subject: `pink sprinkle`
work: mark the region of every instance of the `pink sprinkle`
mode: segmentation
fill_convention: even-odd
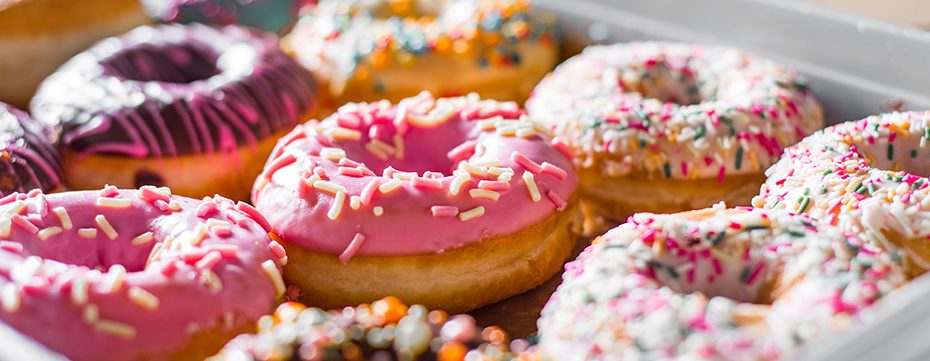
[[[724,177],[726,172],[725,167],[720,167],[719,170],[717,179],[719,184],[724,182]]]
[[[276,241],[271,241],[268,245],[269,250],[276,258],[280,259],[286,257],[286,252],[282,245]]]
[[[532,173],[538,174],[542,171],[541,166],[537,163],[531,160],[524,155],[518,151],[514,151],[511,156],[511,160],[520,165]]]
[[[101,197],[108,198],[118,195],[118,188],[115,186],[111,185],[107,185],[99,192],[99,196]]]
[[[711,262],[715,272],[718,275],[722,273],[722,265],[719,259],[715,257],[713,257]]]
[[[22,228],[30,234],[34,234],[38,232],[38,227],[34,224],[28,221],[26,218],[19,214],[12,215],[12,223]]]
[[[362,192],[360,196],[360,200],[363,205],[367,205],[371,203],[373,197],[378,188],[381,184],[383,178],[374,178],[371,182],[366,185]]]
[[[356,178],[361,177],[364,175],[363,170],[359,168],[339,167],[337,170],[337,175],[342,175],[350,177],[354,177]]]
[[[365,239],[365,236],[361,233],[356,233],[354,237],[350,243],[342,253],[338,257],[339,261],[343,264],[347,264],[351,258],[352,258],[361,246]]]
[[[337,124],[341,127],[352,129],[358,129],[361,123],[361,119],[356,114],[350,113],[342,113],[337,116]]]
[[[154,201],[153,206],[163,212],[167,212],[169,210],[168,207],[168,202],[164,200],[160,199],[158,199]]]
[[[213,269],[216,264],[221,261],[223,257],[219,252],[215,251],[210,251],[196,263],[195,267],[199,269]]]
[[[306,138],[307,134],[299,128],[295,128],[295,131],[293,131],[289,134],[284,137],[278,142],[280,146],[280,150],[278,151],[283,151],[284,146],[288,145],[299,139]],[[281,154],[276,154],[275,158],[277,158]]]
[[[481,180],[478,184],[478,188],[496,191],[502,191],[506,190],[510,188],[510,183],[505,181],[501,181]]]
[[[232,230],[229,228],[224,227],[222,228],[215,228],[213,229],[213,233],[218,237],[222,238],[226,238],[232,235]]]
[[[651,229],[643,236],[642,237],[642,242],[646,244],[647,245],[652,245],[656,237],[656,231]]]
[[[445,177],[442,173],[430,171],[426,171],[423,175],[423,178],[432,179],[441,179]]]
[[[686,163],[684,162],[682,162],[680,166],[680,167],[682,174],[682,175],[687,176],[688,172],[688,168]]]
[[[566,157],[566,158],[570,160],[575,159],[572,151],[566,143],[557,137],[552,140],[552,145]]]
[[[559,196],[554,191],[550,190],[547,193],[547,197],[555,204],[557,211],[561,211],[565,209],[567,205],[567,203]]]
[[[566,171],[559,167],[547,162],[542,162],[541,169],[542,173],[548,174],[553,176],[558,179],[561,180],[565,179],[567,175]]]
[[[443,189],[443,185],[442,181],[438,179],[434,179],[422,178],[418,176],[414,176],[411,180],[411,184],[415,187],[421,188],[436,189]]]
[[[352,167],[356,167],[363,166],[364,164],[354,161],[348,158],[343,158],[339,160],[338,164],[339,166]]]
[[[447,157],[454,162],[457,162],[466,159],[474,154],[476,148],[477,142],[474,140],[469,140],[457,146],[447,153]]]
[[[454,217],[458,215],[459,211],[458,207],[454,206],[439,205],[435,205],[431,207],[432,216],[437,217]]]
[[[21,253],[23,250],[23,245],[20,243],[8,241],[0,241],[0,249],[8,251],[14,253]]]
[[[224,259],[229,259],[238,257],[238,246],[231,244],[213,244],[206,247],[205,248],[211,252],[216,252],[220,254]]]
[[[236,209],[237,209],[247,214],[261,226],[265,232],[270,232],[272,227],[265,217],[251,205],[245,202],[239,201],[236,205]]]
[[[389,179],[393,178],[394,174],[398,173],[399,171],[390,166],[386,168],[382,171],[382,176]]]
[[[195,215],[200,218],[207,218],[214,213],[218,212],[218,209],[216,203],[211,201],[205,201],[199,205],[195,211]]]
[[[206,256],[207,250],[203,248],[197,249],[192,249],[185,252],[181,254],[181,258],[185,263],[189,264],[193,264],[199,261]]]
[[[297,161],[293,154],[287,154],[283,156],[276,159],[270,164],[266,168],[264,176],[265,179],[271,179],[274,173],[285,166],[289,165]]]
[[[170,201],[170,197],[166,194],[159,192],[152,188],[148,187],[143,187],[145,188],[140,188],[140,195],[146,200],[150,201],[155,201],[160,200],[166,202]]]
[[[321,167],[315,167],[313,170],[313,174],[317,175],[318,176],[322,179],[324,180],[328,180],[328,176],[326,175],[325,170]]]
[[[1,198],[0,199],[0,205],[2,205],[10,203],[17,199],[16,198],[16,197],[18,193],[12,193],[8,195]]]
[[[760,275],[766,264],[764,263],[759,263],[752,272],[747,278],[745,283],[748,285],[753,283],[756,278]]]
[[[50,289],[50,283],[48,279],[44,277],[38,276],[34,276],[20,286],[24,295],[44,295],[48,293]]]
[[[905,175],[902,181],[908,184],[909,185],[914,185],[912,184],[921,178],[917,176],[909,173]]]
[[[737,230],[742,228],[742,225],[736,222],[732,222],[729,224],[729,228],[733,229],[737,229]]]
[[[160,266],[160,273],[167,277],[169,277],[172,275],[177,271],[178,267],[178,263],[174,261],[169,261]]]

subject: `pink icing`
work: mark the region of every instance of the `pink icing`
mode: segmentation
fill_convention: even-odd
[[[577,180],[569,159],[552,145],[545,129],[534,125],[515,104],[479,100],[476,96],[435,99],[427,92],[394,105],[387,102],[350,104],[320,123],[306,123],[281,139],[253,189],[253,199],[258,210],[267,217],[275,233],[287,242],[310,250],[338,255],[346,262],[354,255],[404,255],[437,253],[517,232],[563,209],[577,187]],[[488,174],[483,176],[471,175],[463,170],[468,164],[480,167],[483,162],[500,162],[492,172],[513,172],[511,177]],[[532,162],[533,181],[540,195],[534,202],[524,177],[528,162]],[[391,155],[383,159],[373,149],[388,144]],[[461,179],[467,179],[455,195],[451,189]],[[334,204],[341,200],[342,207],[332,220]],[[400,180],[396,189],[390,190],[395,178]],[[481,197],[497,195],[497,201]],[[358,210],[352,208],[354,196],[358,205]],[[345,159],[338,152],[328,146],[345,152]],[[462,144],[475,150],[460,150]],[[360,233],[364,242],[354,241]],[[350,167],[358,171],[339,171]],[[520,136],[512,133],[518,127]]]
[[[0,199],[0,234],[10,232],[0,243],[0,320],[62,354],[74,360],[121,360],[147,358],[163,358],[186,347],[195,332],[218,329],[232,331],[250,324],[274,306],[277,293],[283,292],[279,263],[284,260],[267,233],[247,208],[219,196],[201,201],[167,194],[167,189],[144,188],[141,192],[133,190],[68,192],[45,196],[41,192],[19,193]],[[86,296],[81,296],[82,283],[87,285]],[[198,236],[198,227],[204,227],[203,238]],[[120,266],[125,268],[125,276],[119,276]],[[143,235],[152,231],[152,238]]]

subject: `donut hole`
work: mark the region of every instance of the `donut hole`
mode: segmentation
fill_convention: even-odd
[[[637,94],[644,98],[655,99],[665,103],[672,103],[680,105],[691,105],[700,103],[705,99],[702,95],[701,83],[692,69],[688,67],[686,61],[678,61],[647,59],[640,66],[628,68],[619,73],[617,83],[623,92],[627,94]]]
[[[77,234],[78,229],[76,228],[56,236],[53,240],[24,242],[24,256],[37,256],[44,259],[60,262],[64,264],[85,267],[104,271],[115,265],[121,265],[129,272],[144,271],[151,247],[138,247],[134,249],[126,247],[112,247],[112,241],[101,235],[95,240],[84,239]]]
[[[151,45],[147,44],[135,46],[100,61],[106,74],[116,76],[125,80],[180,84],[187,84],[208,79],[222,72],[217,66],[218,56],[208,46],[194,42],[189,42],[185,44],[176,44],[172,43]]]
[[[369,133],[380,133],[377,139],[388,145],[394,145],[393,138],[396,130],[390,126],[384,126],[379,131],[372,131],[371,127],[381,127],[377,124],[360,129],[365,135],[361,142],[339,142],[337,146],[344,149],[348,158],[363,163],[376,174],[383,174],[384,170],[390,167],[403,172],[414,172],[421,174],[428,171],[441,173],[446,176],[451,176],[457,164],[446,155],[451,151],[469,139],[469,130],[464,122],[446,122],[430,127],[424,127],[412,126],[402,138],[404,151],[403,158],[391,157],[382,160],[363,145],[372,141]]]

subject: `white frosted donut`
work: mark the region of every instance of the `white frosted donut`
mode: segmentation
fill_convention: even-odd
[[[903,272],[888,254],[832,227],[817,226],[806,217],[752,208],[731,209],[714,208],[669,215],[638,214],[598,239],[575,261],[567,266],[564,281],[544,309],[539,323],[541,352],[551,360],[769,360],[791,355],[800,347],[831,333],[840,332],[861,321],[859,313],[905,282]]]
[[[808,137],[795,146],[788,148],[780,161],[766,172],[768,179],[762,187],[760,195],[753,200],[754,206],[775,209],[786,209],[793,212],[805,213],[826,223],[838,225],[849,233],[861,235],[867,240],[875,242],[902,259],[909,273],[916,274],[930,269],[930,184],[926,177],[930,172],[930,148],[926,145],[930,134],[930,112],[905,112],[884,114],[829,127]]]
[[[705,207],[722,200],[730,204],[748,204],[763,180],[763,170],[777,160],[784,147],[794,143],[824,124],[820,107],[796,72],[741,51],[729,48],[658,42],[635,42],[603,46],[591,46],[561,65],[540,83],[527,103],[528,112],[534,118],[547,124],[576,152],[586,213],[620,221],[634,212],[644,211],[665,213]]]

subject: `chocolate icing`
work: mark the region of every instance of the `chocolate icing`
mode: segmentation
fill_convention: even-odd
[[[62,179],[62,166],[60,156],[51,144],[51,139],[46,129],[40,124],[32,120],[26,113],[4,103],[0,103],[0,194],[5,195],[15,192],[26,192],[35,188],[45,191],[52,190],[60,186]]]
[[[315,85],[309,73],[279,49],[276,38],[269,34],[237,26],[217,28],[195,24],[150,26],[140,27],[122,36],[106,39],[73,58],[42,83],[32,103],[32,111],[36,120],[52,126],[61,132],[61,143],[65,148],[84,154],[108,154],[145,158],[235,151],[236,147],[254,145],[261,139],[292,127],[315,107]]]

